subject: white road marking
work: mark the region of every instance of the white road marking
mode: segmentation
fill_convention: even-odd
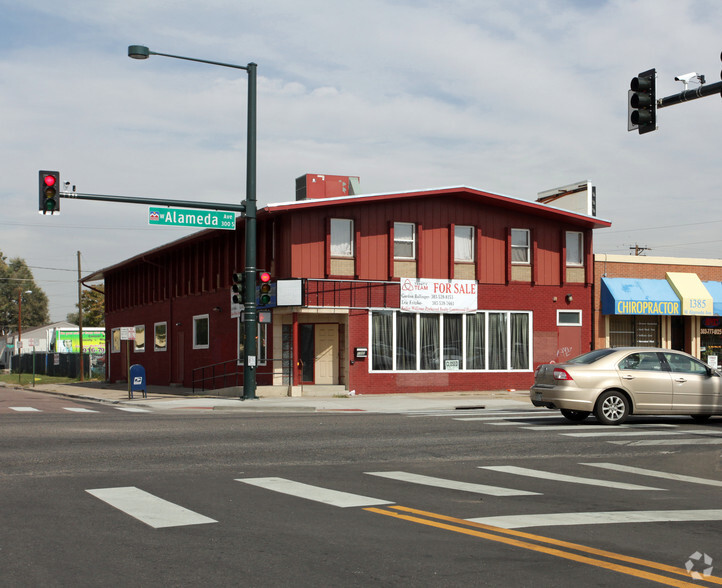
[[[552,418],[557,419],[562,418],[560,414],[526,414],[528,415],[516,416],[505,415],[495,416],[463,417],[456,418],[453,420],[468,421],[486,421],[509,420],[521,420],[519,421],[530,420],[547,419]],[[524,424],[523,422],[513,423],[516,424]]]
[[[694,439],[690,438],[680,438],[676,439],[643,440],[633,441],[607,441],[608,443],[632,446],[653,446],[657,445],[662,446],[685,445],[717,445],[722,444],[722,438],[698,438]]]
[[[392,471],[388,472],[365,472],[366,474],[380,477],[412,483],[429,486],[494,496],[515,496],[538,495],[540,493],[494,486],[451,480],[421,475],[400,471]]]
[[[136,413],[147,413],[152,412],[148,409],[141,408],[135,407],[120,407],[116,406],[112,408],[114,408],[117,410]]]
[[[645,469],[610,463],[582,463],[582,465],[641,475],[681,481],[690,483],[714,486],[722,486],[722,481],[671,473]]]
[[[90,494],[129,515],[154,528],[162,528],[211,523],[216,523],[217,521],[199,514],[134,487],[117,487],[86,490]]]
[[[536,478],[545,479],[561,482],[582,484],[587,485],[628,490],[641,490],[664,491],[664,489],[619,482],[573,476],[533,469],[514,466],[478,466],[482,469]]]
[[[64,407],[63,410],[79,413],[96,413],[100,411],[85,408],[69,407]]]
[[[507,529],[527,528],[531,527],[585,525],[628,523],[684,522],[695,521],[701,521],[705,522],[722,520],[722,510],[681,510],[659,511],[623,511],[601,512],[565,513],[556,513],[533,515],[519,515],[475,518],[466,520]]]
[[[580,437],[590,437],[613,436],[617,437],[632,436],[658,436],[677,435],[684,434],[680,431],[672,431],[666,430],[662,431],[640,430],[619,430],[618,427],[614,427],[602,431],[592,432],[568,433],[561,433],[565,436]]]
[[[19,412],[42,412],[41,410],[31,407],[9,407],[11,410]]]
[[[277,477],[265,477],[263,478],[255,478],[235,479],[237,481],[285,494],[342,508],[375,506],[395,503],[373,498],[324,488]]]

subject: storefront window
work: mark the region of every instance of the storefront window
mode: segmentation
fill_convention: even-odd
[[[416,369],[416,315],[397,313],[396,336],[396,369],[407,370],[411,370]]]
[[[485,314],[482,313],[466,314],[466,368],[472,370],[485,369]]]
[[[371,371],[407,371],[505,370],[530,370],[532,316],[530,312],[482,312],[463,314],[420,314],[395,311],[372,311],[370,324]]]
[[[643,316],[611,315],[609,318],[609,335],[610,347],[659,347],[661,344],[660,334],[661,330],[660,317],[652,316]]]
[[[714,367],[722,366],[722,317],[704,317],[701,319],[700,338],[700,356],[702,361]]]
[[[372,313],[372,341],[371,345],[372,355],[372,370],[389,370],[393,369],[393,348],[392,339],[393,329],[392,325],[393,317],[393,313],[388,311],[381,311]]]

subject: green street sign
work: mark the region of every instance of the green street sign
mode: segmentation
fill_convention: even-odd
[[[230,212],[203,210],[194,210],[171,208],[150,207],[148,221],[150,225],[178,226],[208,228],[230,230],[235,230],[235,213]]]

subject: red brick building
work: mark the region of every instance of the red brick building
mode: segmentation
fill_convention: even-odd
[[[271,322],[259,325],[257,384],[285,387],[298,394],[300,386],[337,385],[360,394],[402,392],[528,388],[537,364],[569,357],[590,349],[592,339],[593,229],[611,225],[597,217],[465,187],[366,195],[358,193],[358,179],[352,177],[309,175],[298,178],[296,201],[269,205],[257,211],[258,267],[270,271],[278,289],[269,312]],[[109,347],[108,379],[124,380],[128,363],[144,364],[150,384],[178,383],[189,387],[206,378],[205,387],[239,384],[218,374],[241,374],[243,333],[229,303],[232,273],[244,269],[244,219],[239,217],[235,231],[206,230],[145,253],[89,276],[84,281],[104,279]],[[136,342],[129,345],[121,341],[121,327],[136,327]]]

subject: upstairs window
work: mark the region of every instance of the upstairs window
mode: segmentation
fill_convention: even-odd
[[[579,266],[583,265],[583,232],[566,231],[566,266]]]
[[[458,225],[454,227],[454,259],[458,262],[474,262],[474,231],[472,226],[460,226]]]
[[[394,222],[394,259],[415,259],[416,248],[415,229],[415,225],[411,223]]]
[[[353,220],[349,219],[331,219],[330,223],[331,243],[331,249],[330,253],[332,257],[353,257],[354,253],[353,242],[354,227],[353,226]]]
[[[530,233],[528,229],[511,229],[511,259],[513,264],[530,264]]]

